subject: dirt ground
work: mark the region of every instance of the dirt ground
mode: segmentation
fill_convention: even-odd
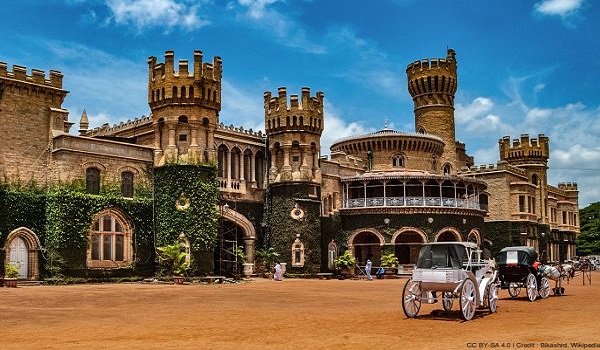
[[[564,344],[570,349],[575,341],[600,347],[600,272],[593,272],[591,285],[583,285],[582,275],[565,286],[566,295],[530,302],[526,298],[510,299],[506,290],[501,290],[497,313],[478,311],[474,320],[463,322],[456,301],[452,312],[444,312],[440,303],[422,306],[417,319],[407,319],[401,309],[402,289],[406,280],[311,280],[289,279],[279,282],[258,278],[241,284],[181,285],[139,283],[54,286],[25,286],[17,288],[0,288],[0,349],[336,349],[459,349],[482,348],[547,348],[546,344]]]

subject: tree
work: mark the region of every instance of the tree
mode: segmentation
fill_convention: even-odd
[[[580,210],[580,228],[581,232],[577,239],[577,256],[600,255],[600,202],[596,202],[585,208]]]

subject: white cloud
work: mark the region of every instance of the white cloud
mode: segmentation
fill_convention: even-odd
[[[149,108],[147,104],[147,69],[145,65],[127,60],[83,45],[56,41],[45,43],[53,57],[61,62],[63,66],[60,70],[64,74],[63,87],[71,91],[65,100],[64,107],[70,110],[70,120],[77,123],[82,111],[86,108],[91,128],[102,125],[104,123],[114,124],[129,118],[141,117],[141,113],[149,114]],[[94,110],[91,106],[97,106]]]
[[[457,103],[455,107],[455,120],[457,124],[465,124],[475,119],[484,114],[488,113],[494,107],[494,103],[491,99],[483,97],[477,97],[467,106]]]
[[[264,107],[262,101],[261,96],[259,91],[248,93],[248,89],[242,89],[235,86],[227,80],[222,79],[222,95],[227,97],[222,100],[222,110],[220,114],[220,121],[226,125],[234,124],[237,127],[242,127],[256,131],[262,130],[264,134]]]
[[[324,130],[321,139],[321,154],[330,154],[330,146],[337,141],[346,137],[360,135],[377,131],[372,127],[367,127],[363,122],[348,122],[339,117],[335,107],[333,106],[331,102],[325,103],[324,114],[325,112],[324,122]]]
[[[569,16],[574,13],[582,7],[583,0],[544,0],[535,4],[534,7],[536,12],[546,15],[557,15],[563,17]]]
[[[210,24],[210,21],[201,19],[198,13],[199,5],[193,5],[188,1],[166,0],[107,0],[106,5],[110,8],[114,20],[117,24],[124,25],[133,24],[139,32],[148,27],[165,26],[167,32],[172,28],[179,27],[188,30],[192,30]]]

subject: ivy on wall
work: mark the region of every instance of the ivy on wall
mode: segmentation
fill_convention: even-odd
[[[156,245],[161,247],[177,241],[182,232],[189,241],[191,252],[194,257],[191,268],[193,274],[200,273],[209,273],[212,269],[212,252],[217,243],[219,214],[217,208],[219,193],[219,186],[216,176],[216,168],[207,166],[170,164],[155,169],[155,199]]]
[[[81,192],[81,186],[76,182],[68,184],[62,184],[52,188],[30,186],[10,185],[5,183],[0,186],[0,230],[0,244],[4,247],[7,233],[19,227],[26,227],[36,234],[42,246],[42,254],[40,258],[40,270],[42,278],[61,276],[82,277],[125,275],[137,274],[144,275],[153,274],[154,258],[152,215],[152,201],[150,197],[138,196],[132,199],[125,199],[118,195],[92,195]],[[86,255],[89,244],[89,231],[94,215],[107,208],[115,208],[122,212],[132,224],[134,249],[136,253],[134,263],[129,268],[103,271],[86,269]]]
[[[291,274],[313,275],[319,272],[321,268],[321,236],[320,203],[315,200],[303,198],[307,195],[306,187],[301,184],[282,186],[271,193],[271,206],[266,219],[270,230],[270,244],[280,255],[280,261],[288,263],[286,273]],[[304,246],[304,267],[291,267],[292,256],[291,251],[292,245],[298,234]],[[290,213],[297,203],[305,213],[304,217],[300,220],[291,219]]]

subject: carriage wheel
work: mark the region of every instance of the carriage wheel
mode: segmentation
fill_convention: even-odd
[[[452,292],[443,292],[442,296],[442,300],[443,308],[445,311],[449,311],[452,309],[453,303],[453,296]]]
[[[403,290],[403,301],[402,305],[404,313],[407,317],[412,318],[416,316],[420,310],[422,290],[420,282],[413,281],[411,277],[406,283]]]
[[[497,283],[488,283],[487,288],[486,286],[487,301],[487,305],[492,313],[496,312],[497,308],[498,296],[498,291],[499,287]]]
[[[520,287],[518,283],[514,282],[510,282],[508,289],[509,294],[512,298],[516,298],[520,293],[521,288]]]
[[[460,294],[460,306],[464,319],[468,321],[472,319],[475,313],[476,305],[476,290],[473,283],[470,279],[466,279],[463,283]]]
[[[537,294],[537,281],[534,275],[530,273],[530,274],[527,275],[526,282],[526,287],[528,299],[532,302],[536,300]]]
[[[540,281],[539,294],[542,299],[548,298],[548,295],[549,297],[551,286],[550,288],[550,283],[549,279],[545,276],[543,277],[542,277]]]

